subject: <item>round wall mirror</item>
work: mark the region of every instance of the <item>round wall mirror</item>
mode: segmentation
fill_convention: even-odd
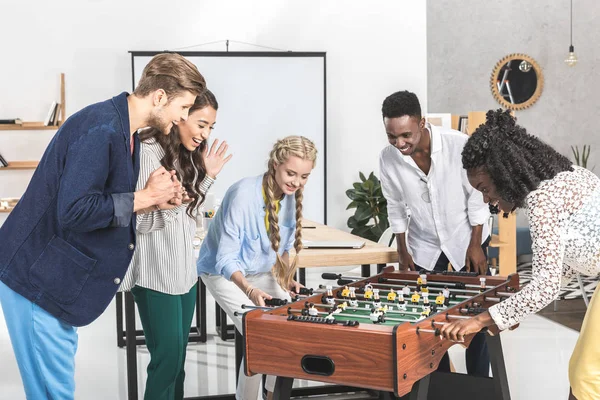
[[[501,59],[496,65],[491,76],[490,84],[492,92],[497,101],[505,108],[513,110],[521,110],[529,107],[535,103],[541,95],[543,87],[543,77],[541,69],[538,63],[532,58],[524,54],[511,54]]]

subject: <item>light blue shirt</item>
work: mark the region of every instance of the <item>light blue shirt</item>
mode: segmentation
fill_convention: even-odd
[[[197,264],[198,273],[219,274],[230,280],[233,273],[240,270],[245,276],[260,273],[269,272],[275,263],[276,257],[267,233],[265,223],[265,206],[262,193],[262,175],[255,177],[244,178],[232,185],[228,190],[210,226],[207,234],[202,244]],[[285,195],[280,203],[279,218],[280,244],[278,253],[282,254],[292,248],[295,237],[296,222],[295,217],[295,195]]]

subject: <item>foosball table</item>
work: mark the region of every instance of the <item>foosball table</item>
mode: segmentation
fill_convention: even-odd
[[[447,395],[448,385],[455,385],[462,399],[473,398],[510,399],[499,333],[495,325],[488,328],[486,337],[490,354],[493,378],[479,378],[461,374],[434,373],[442,357],[454,343],[439,336],[442,325],[457,319],[470,318],[519,291],[519,275],[513,274],[508,277],[480,276],[470,273],[445,273],[421,275],[415,272],[399,272],[388,266],[380,274],[367,278],[355,278],[323,273],[323,278],[336,279],[336,285],[322,285],[318,293],[300,297],[297,301],[277,307],[254,307],[243,315],[245,355],[245,374],[250,375],[259,373],[278,376],[274,395],[274,399],[289,398],[294,379],[312,380],[373,390],[418,399],[436,398],[428,387],[444,387],[444,398],[454,398]],[[468,335],[462,344],[467,347],[474,335]],[[469,397],[465,392],[480,393]]]

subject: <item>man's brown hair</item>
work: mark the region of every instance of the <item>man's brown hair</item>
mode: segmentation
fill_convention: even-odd
[[[165,91],[169,100],[185,91],[187,91],[197,96],[202,94],[206,89],[206,83],[204,78],[200,73],[194,64],[179,54],[173,53],[162,53],[153,57],[143,70],[142,75],[134,93],[137,97],[144,97],[157,90],[162,89]]]

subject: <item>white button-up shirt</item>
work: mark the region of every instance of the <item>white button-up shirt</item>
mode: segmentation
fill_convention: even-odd
[[[459,270],[465,265],[466,253],[471,237],[472,226],[483,225],[482,236],[482,244],[489,235],[489,206],[484,203],[482,194],[469,184],[466,173],[462,166],[462,150],[469,136],[460,132],[426,124],[431,136],[431,167],[427,175],[420,169],[411,157],[402,155],[398,149],[391,145],[384,148],[380,155],[380,174],[383,193],[387,201],[388,218],[394,234],[407,233],[408,249],[415,263],[428,270],[432,270],[443,251],[455,269]]]

